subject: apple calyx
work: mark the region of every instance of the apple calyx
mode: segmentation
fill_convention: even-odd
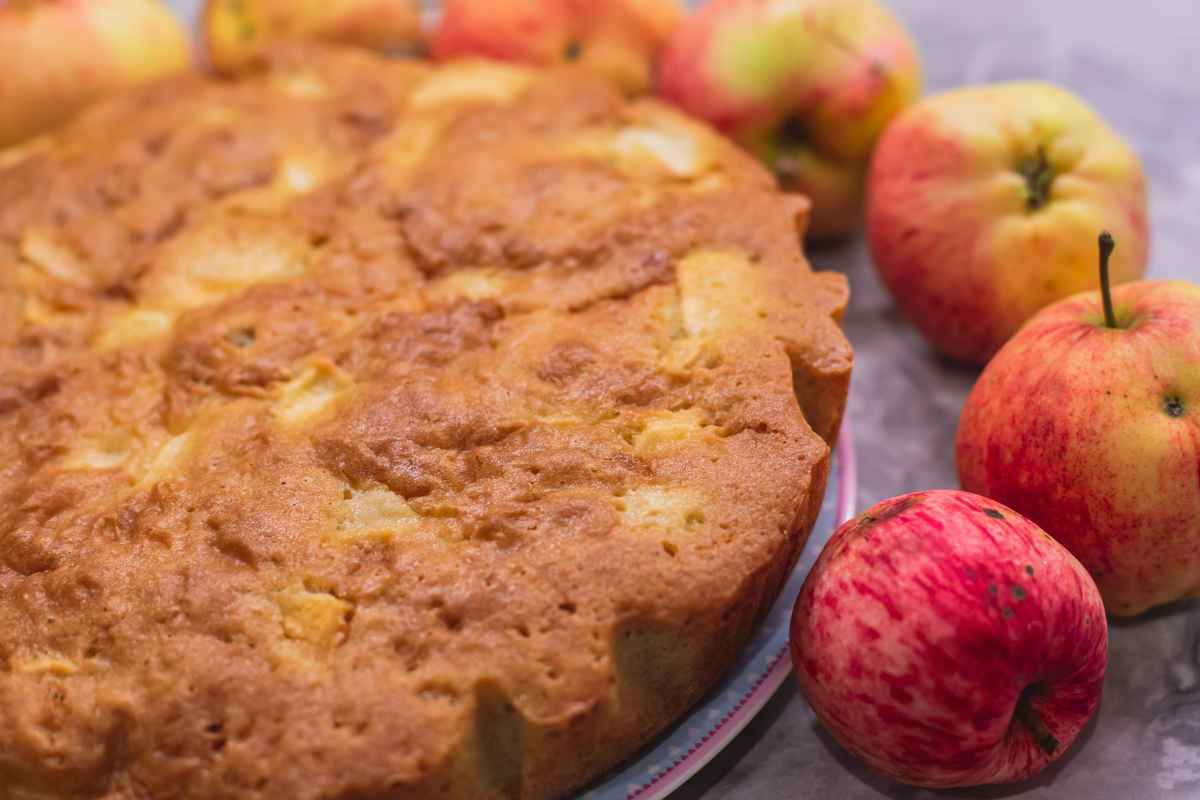
[[[1032,706],[1032,698],[1041,692],[1041,687],[1034,683],[1023,690],[1018,700],[1015,712],[1015,719],[1025,727],[1031,735],[1036,743],[1046,754],[1051,756],[1055,754],[1060,745],[1058,738],[1054,736],[1042,718]]]
[[[1119,328],[1113,308],[1109,274],[1109,263],[1111,255],[1115,247],[1115,240],[1108,231],[1102,231],[1098,240],[1100,255],[1100,273],[1101,291],[1106,328]]]
[[[802,170],[800,164],[809,145],[809,130],[806,122],[800,114],[793,114],[784,118],[766,132],[761,157],[774,173],[786,182],[798,176]]]
[[[775,151],[777,155],[773,167],[776,172],[785,173],[789,172],[788,166],[793,155],[807,146],[809,141],[809,131],[805,121],[800,115],[794,114],[782,120],[773,137]]]
[[[1032,213],[1048,205],[1051,186],[1057,175],[1056,171],[1049,162],[1044,146],[1039,145],[1034,157],[1023,159],[1017,166],[1016,171],[1024,178],[1026,186],[1026,211]]]
[[[803,118],[794,114],[783,120],[778,129],[777,136],[779,143],[785,148],[790,149],[800,147],[807,143],[808,137],[807,126]]]

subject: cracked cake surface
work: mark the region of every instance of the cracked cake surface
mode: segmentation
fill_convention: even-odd
[[[98,105],[55,134],[0,153],[0,745],[0,800],[222,798],[559,798],[628,757],[703,695],[728,665],[794,564],[819,508],[848,385],[852,354],[837,325],[848,295],[842,276],[812,272],[798,245],[807,203],[779,193],[767,172],[711,130],[652,100],[627,100],[601,80],[573,70],[538,72],[482,61],[433,66],[322,47],[278,49],[259,71],[232,82],[188,76]]]

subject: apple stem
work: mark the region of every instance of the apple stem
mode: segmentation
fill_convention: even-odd
[[[1048,755],[1054,755],[1060,746],[1060,742],[1049,729],[1045,722],[1032,706],[1031,699],[1031,693],[1027,688],[1018,701],[1016,712],[1016,719],[1026,727],[1039,747]]]
[[[1017,170],[1026,181],[1026,209],[1030,212],[1034,212],[1046,206],[1049,201],[1051,187],[1055,178],[1055,172],[1049,162],[1044,146],[1039,146],[1035,156],[1021,162],[1018,166]]]
[[[1106,326],[1110,328],[1118,328],[1117,322],[1113,308],[1111,293],[1109,273],[1109,263],[1111,255],[1115,247],[1114,237],[1107,231],[1102,231],[1099,237],[1101,292],[1105,318]]]

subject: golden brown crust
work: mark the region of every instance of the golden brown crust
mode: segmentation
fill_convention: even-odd
[[[101,106],[38,147],[0,160],[0,556],[0,797],[205,798],[557,797],[616,764],[698,699],[726,667],[796,560],[823,496],[831,440],[844,403],[852,355],[836,324],[847,298],[843,279],[811,273],[794,234],[805,204],[779,196],[767,174],[720,137],[651,101],[628,103],[601,80],[570,71],[538,73],[474,61],[434,68],[338,50],[280,50],[267,70],[230,84],[188,77]]]

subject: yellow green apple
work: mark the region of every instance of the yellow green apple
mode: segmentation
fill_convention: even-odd
[[[187,35],[168,9],[157,0],[11,0],[0,8],[0,146],[6,146],[51,128],[101,96],[186,69],[192,61]]]
[[[446,0],[442,5],[442,18],[432,38],[433,55],[440,60],[470,56],[478,56],[541,65],[574,62],[609,77],[629,93],[645,92],[652,84],[654,62],[664,41],[683,19],[684,13],[680,0]]]
[[[1055,301],[1097,285],[1094,250],[1096,231],[1108,227],[1122,244],[1111,265],[1115,283],[1138,279],[1146,270],[1148,242],[1146,186],[1138,156],[1086,103],[1066,90],[1049,84],[1023,82],[961,89],[924,99],[894,120],[878,142],[869,177],[867,208],[868,234],[876,267],[899,306],[937,350],[956,360],[984,364],[1035,312]]]
[[[254,63],[266,47],[277,41],[294,38],[312,38],[358,45],[379,50],[389,50],[412,46],[421,39],[419,10],[415,0],[208,0],[202,19],[203,35],[211,65],[219,72],[234,73]]]
[[[864,178],[873,146],[888,121],[917,97],[922,79],[915,45],[899,21],[877,0],[715,0],[702,7],[671,36],[660,65],[660,94],[732,136],[774,171],[785,189],[807,194],[814,204],[808,234],[815,239],[847,235],[861,223]]]
[[[992,359],[968,399],[957,433],[957,467],[963,488],[992,497],[1026,515],[1071,550],[1093,575],[1110,613],[1124,617],[1200,592],[1200,286],[1182,281],[1138,281],[1114,289],[1107,304],[1107,293],[1087,292],[1056,303],[1038,314]],[[1116,254],[1125,246],[1119,239]]]

